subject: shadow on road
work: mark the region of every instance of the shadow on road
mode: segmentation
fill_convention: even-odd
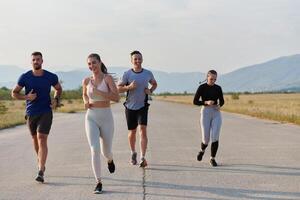
[[[211,187],[203,186],[181,185],[174,184],[159,182],[148,182],[146,185],[147,188],[168,189],[168,190],[172,189],[178,191],[182,191],[181,194],[186,194],[193,191],[196,192],[200,192],[198,196],[194,195],[194,196],[185,195],[165,194],[157,192],[158,193],[146,193],[146,196],[149,195],[165,197],[174,197],[186,199],[217,199],[215,198],[210,198],[204,197],[206,196],[200,193],[203,192],[210,193],[228,199],[236,198],[239,199],[241,198],[246,199],[266,199],[270,200],[289,199],[299,199],[300,193],[290,192],[278,192],[259,190],[253,190],[234,188],[229,188]]]
[[[269,199],[273,200],[284,199],[299,199],[300,195],[300,192],[281,192],[275,191],[257,190],[234,188],[209,187],[205,186],[182,185],[163,182],[152,182],[146,181],[145,188],[151,188],[173,190],[180,191],[184,194],[190,193],[188,191],[198,192],[204,192],[209,193],[220,196],[220,198],[229,198],[258,199]],[[171,172],[187,171],[193,172],[197,171],[201,172],[222,173],[238,173],[260,175],[300,176],[300,168],[290,167],[269,166],[252,164],[244,164],[222,165],[216,168],[208,167],[201,167],[180,165],[160,164],[153,164],[145,171],[156,171]],[[180,198],[191,199],[216,199],[214,198],[209,198],[205,197],[200,193],[199,196],[191,196],[171,194],[169,193],[165,194],[159,193],[147,193],[146,191],[146,195]]]
[[[279,192],[259,190],[232,188],[210,187],[205,186],[183,185],[164,182],[148,181],[146,179],[145,186],[145,196],[171,197],[186,199],[206,199],[211,200],[216,198],[210,198],[203,196],[202,192],[210,193],[221,197],[217,199],[222,199],[222,197],[228,199],[234,198],[253,199],[267,199],[271,200],[288,199],[298,199],[300,196],[300,192]],[[113,181],[118,183],[117,184],[113,183],[109,185],[114,186],[131,186],[142,187],[142,181],[136,180],[125,179],[113,178],[108,178],[106,177],[102,179]],[[181,191],[182,194],[187,194],[193,192],[199,192],[199,195],[180,195],[167,193],[157,192],[155,193],[146,191],[153,188],[158,190],[156,191],[162,191],[161,189],[171,190],[175,190],[176,192]],[[172,167],[189,168],[196,168],[191,170],[197,170],[198,167],[171,165]],[[153,168],[147,168],[146,172],[153,169]],[[180,170],[177,169],[172,171],[175,172],[178,170]],[[119,182],[127,184],[118,184]],[[199,171],[202,169],[199,166]],[[160,170],[156,168],[153,170]],[[165,164],[161,166],[166,166]]]
[[[232,165],[219,164],[219,166],[215,168],[209,167],[200,167],[180,165],[160,164],[151,164],[151,167],[147,168],[147,170],[160,171],[165,171],[170,172],[175,171],[195,171],[220,173],[225,172],[238,173],[257,174],[270,175],[274,175],[279,176],[277,175],[288,176],[300,176],[300,168],[290,167],[271,166],[267,165],[247,164],[230,164]]]

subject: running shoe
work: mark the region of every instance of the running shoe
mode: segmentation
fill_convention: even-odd
[[[132,152],[131,159],[131,163],[132,165],[136,165],[137,163],[137,154],[135,151],[133,154]]]
[[[200,151],[197,156],[197,160],[200,161],[201,161],[204,154],[204,151]]]
[[[100,182],[98,183],[97,184],[94,190],[94,194],[101,194],[102,192],[102,183]]]
[[[38,182],[43,183],[44,183],[44,172],[41,170],[39,170],[38,174],[35,180]]]
[[[113,160],[110,162],[108,162],[108,169],[110,173],[114,173],[115,171],[115,165]]]
[[[218,166],[217,161],[216,163],[215,159],[210,159],[210,162],[211,166],[215,167]]]
[[[147,162],[145,158],[141,159],[141,163],[140,161],[139,167],[144,168],[147,166]]]

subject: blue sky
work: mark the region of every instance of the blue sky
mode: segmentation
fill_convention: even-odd
[[[296,0],[147,0],[111,0],[107,1],[97,0],[65,0],[61,1],[57,0],[0,0],[0,65],[7,64],[23,67],[30,67],[30,55],[32,51],[41,51],[44,55],[44,67],[53,70],[69,70],[86,66],[86,58],[89,53],[98,52],[107,66],[130,66],[129,52],[136,49],[141,51],[144,56],[144,66],[153,69],[172,72],[199,71],[204,72],[213,67],[222,74],[245,66],[263,62],[278,57],[300,53],[300,1]]]

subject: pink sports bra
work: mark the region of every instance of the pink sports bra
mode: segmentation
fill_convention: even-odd
[[[87,94],[89,98],[91,103],[93,103],[97,101],[106,101],[108,100],[103,97],[104,96],[97,95],[93,93],[93,86],[92,81],[93,81],[91,78],[87,86]],[[104,92],[108,92],[108,87],[104,79],[105,79],[105,75],[101,83],[97,85],[97,89]]]

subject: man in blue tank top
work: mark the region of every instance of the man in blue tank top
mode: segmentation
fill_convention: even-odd
[[[145,158],[146,150],[148,141],[147,134],[147,130],[148,106],[149,108],[148,99],[148,95],[151,95],[156,88],[157,87],[157,83],[151,71],[142,68],[142,60],[143,62],[142,54],[138,51],[133,51],[131,54],[131,61],[133,65],[132,69],[125,72],[122,78],[118,84],[118,89],[120,93],[127,92],[126,102],[124,103],[125,107],[125,113],[127,122],[127,126],[129,131],[128,137],[129,143],[131,150],[131,164],[136,165],[137,163],[137,154],[135,149],[136,137],[136,131],[139,124],[140,127],[140,136],[141,156],[140,167],[147,167],[147,162]],[[149,89],[148,86],[150,82],[151,87]]]
[[[35,180],[42,183],[44,182],[45,165],[46,161],[48,152],[47,142],[47,138],[51,128],[52,122],[52,109],[56,109],[60,104],[60,96],[62,92],[61,86],[56,75],[46,70],[42,69],[43,58],[41,52],[32,52],[31,59],[32,69],[21,75],[16,86],[12,91],[12,97],[19,100],[26,100],[26,117],[27,124],[31,134],[33,141],[34,148],[37,154],[39,172]],[[55,89],[54,99],[52,102],[50,96],[51,86]],[[25,95],[20,93],[24,86],[25,88]]]

